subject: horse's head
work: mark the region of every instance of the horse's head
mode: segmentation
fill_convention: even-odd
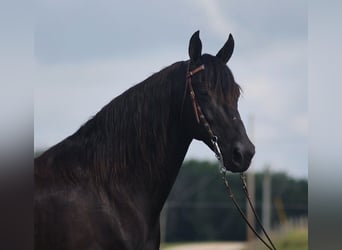
[[[202,55],[202,45],[199,36],[199,30],[190,38],[189,51],[190,59],[188,73],[191,72],[186,83],[191,85],[187,90],[193,88],[195,95],[195,99],[188,98],[188,104],[192,101],[192,108],[186,108],[195,115],[188,115],[191,130],[194,138],[203,141],[215,152],[215,148],[212,142],[212,135],[217,136],[217,141],[223,157],[225,167],[232,172],[242,172],[248,169],[252,158],[255,152],[255,147],[249,139],[239,113],[238,108],[238,101],[240,94],[240,87],[235,81],[231,71],[226,65],[232,54],[234,47],[234,41],[231,35],[216,56],[206,54]]]

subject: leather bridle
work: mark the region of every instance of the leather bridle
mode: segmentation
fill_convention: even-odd
[[[251,225],[246,216],[237,202],[231,189],[227,178],[228,170],[224,166],[223,157],[220,148],[218,144],[218,137],[215,135],[202,111],[202,110],[196,99],[196,96],[192,84],[192,76],[206,68],[203,64],[190,71],[190,62],[189,62],[187,70],[186,78],[185,95],[188,88],[190,95],[192,104],[196,120],[198,124],[203,124],[204,127],[209,135],[211,142],[215,152],[215,155],[219,162],[219,171],[222,176],[227,191],[229,196],[232,200],[235,206],[249,227],[254,233],[268,248],[272,250],[276,250],[276,248],[268,235],[256,213],[255,209],[250,199],[250,196],[247,187],[245,174],[241,173],[240,178],[242,182],[244,193],[258,223],[270,244],[267,243],[257,232],[255,228]],[[233,121],[239,118],[233,117]],[[182,108],[183,110],[183,103]],[[184,97],[183,100],[184,103]]]

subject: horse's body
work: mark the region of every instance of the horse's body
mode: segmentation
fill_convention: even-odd
[[[199,72],[194,81],[202,82],[203,78],[211,82],[217,81],[222,82],[224,77],[232,81],[225,88],[219,85],[207,86],[217,98],[211,105],[200,86],[196,86],[196,95],[206,117],[219,138],[219,142],[224,158],[232,171],[245,171],[255,151],[245,133],[242,122],[235,125],[231,122],[231,115],[238,115],[236,103],[238,98],[233,93],[239,89],[225,63],[218,63],[218,58],[208,55],[200,55],[198,33],[194,34],[189,47],[190,61],[176,63],[153,75],[141,83],[131,88],[108,104],[74,134],[57,144],[35,159],[35,249],[159,249],[159,218],[160,212],[175,180],[188,148],[193,138],[204,141],[210,148],[210,139],[202,125],[196,122],[191,99],[187,92],[186,75],[189,67],[194,68],[200,61],[206,66],[205,77]],[[216,57],[229,53],[226,45]],[[218,103],[228,97],[229,108]],[[219,95],[217,91],[219,87],[227,93]]]

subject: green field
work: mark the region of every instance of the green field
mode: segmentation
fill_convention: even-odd
[[[304,250],[308,249],[308,230],[306,229],[302,229],[300,230],[296,230],[289,233],[283,238],[277,241],[277,245],[279,250]]]
[[[245,243],[241,242],[195,242],[191,243],[172,243],[164,245],[159,249],[163,250],[242,250]]]
[[[280,236],[271,236],[272,239],[274,239],[274,243],[277,248],[277,250],[307,250],[308,248],[308,230],[306,229],[296,229],[290,231],[284,235]],[[257,250],[265,249],[266,248],[262,245],[263,244],[258,242],[251,248]]]
[[[308,250],[308,229],[295,229],[283,234],[273,235],[271,237],[274,241],[277,250]],[[167,243],[162,245],[160,249],[163,250],[184,250],[203,249],[207,250],[222,249],[243,250],[247,250],[247,248],[239,247],[234,247],[234,243],[214,242],[209,242],[203,243],[197,242],[199,243]],[[255,241],[255,242],[251,244],[249,249],[258,250],[263,250],[267,248],[259,241]],[[225,248],[224,244],[227,244]]]

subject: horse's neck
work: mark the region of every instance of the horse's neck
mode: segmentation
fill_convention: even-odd
[[[160,158],[160,162],[155,162],[154,167],[159,169],[159,173],[155,177],[147,176],[143,177],[146,179],[141,179],[136,183],[140,183],[140,187],[137,188],[137,202],[143,202],[142,206],[144,209],[147,217],[151,218],[152,221],[159,218],[159,214],[170,192],[175,181],[187,151],[191,142],[191,138],[188,138],[179,131],[172,131],[174,132],[169,134],[167,139],[168,145],[164,156]]]
[[[168,143],[168,148],[165,157],[164,161],[161,165],[162,170],[161,177],[159,181],[159,185],[164,196],[164,200],[166,199],[175,181],[183,161],[189,146],[191,142],[191,138],[188,138],[180,133],[181,134],[170,136]],[[182,132],[181,130],[177,132]]]
[[[175,99],[173,101],[173,115],[174,119],[170,118],[167,130],[166,143],[167,147],[159,161],[155,163],[155,169],[158,169],[156,178],[151,180],[152,185],[150,187],[150,195],[153,194],[151,204],[154,208],[153,209],[157,210],[161,209],[169,194],[176,179],[192,139],[188,132],[183,127],[181,119],[179,120],[183,94],[184,94],[183,86],[178,86],[176,93],[174,93]],[[181,80],[173,82],[174,87],[178,84],[183,85],[182,80],[183,80],[181,76]],[[181,92],[178,92],[180,88]],[[158,199],[154,198],[158,197]]]
[[[155,154],[160,154],[159,157],[150,157],[158,160],[152,163],[152,173],[148,175],[139,176],[137,180],[137,197],[142,193],[144,202],[148,201],[144,205],[148,211],[160,211],[162,208],[172,188],[184,159],[187,151],[192,140],[192,138],[189,134],[183,127],[180,117],[180,113],[184,91],[183,86],[179,86],[173,95],[178,99],[173,100],[172,107],[173,107],[166,130],[167,131],[166,135],[165,148],[162,152],[155,152]],[[182,76],[181,79],[172,83],[174,87],[178,84],[185,85],[182,81]],[[159,148],[157,144],[155,148]]]

